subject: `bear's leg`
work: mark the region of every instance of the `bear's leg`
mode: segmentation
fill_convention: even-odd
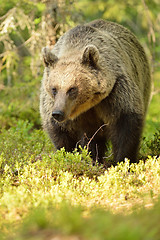
[[[137,161],[137,156],[139,148],[140,139],[142,131],[143,125],[143,116],[139,114],[133,113],[129,113],[131,114],[122,114],[116,123],[111,129],[111,138],[113,149],[114,156],[114,160],[116,163],[122,161],[126,158],[130,159],[130,162],[133,163]]]
[[[99,161],[98,162],[103,164],[105,162],[104,159],[105,154],[106,150],[106,138],[101,136],[101,137],[99,136],[92,139],[92,138],[87,137],[87,136],[85,133],[82,139],[81,138],[80,145],[83,147],[87,147],[89,152],[91,152],[91,156],[93,160],[93,162]]]
[[[56,126],[56,127],[51,129],[53,130],[48,131],[48,133],[56,149],[59,149],[64,147],[67,152],[71,152],[75,149],[78,139],[77,141],[77,137],[76,134],[70,132],[66,130],[62,130],[61,128]]]
[[[98,137],[97,139],[96,137],[94,142],[93,140],[93,145],[91,142],[91,154],[94,161],[98,161],[100,163],[104,164],[105,162],[104,158],[106,150],[107,150],[106,145],[106,139],[102,137]]]

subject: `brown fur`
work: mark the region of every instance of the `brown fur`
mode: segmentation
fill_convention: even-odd
[[[67,151],[72,151],[78,143],[84,146],[99,128],[104,124],[107,125],[97,133],[90,143],[90,148],[93,159],[102,162],[106,149],[106,141],[111,140],[113,147],[114,158],[116,162],[123,160],[126,157],[130,158],[131,162],[136,162],[137,156],[138,148],[150,96],[151,86],[150,70],[146,56],[142,47],[135,36],[127,29],[115,23],[97,20],[90,23],[78,26],[65,33],[59,40],[52,50],[46,47],[42,51],[46,68],[45,68],[42,82],[40,102],[40,110],[44,129],[48,132],[56,148],[65,147]]]

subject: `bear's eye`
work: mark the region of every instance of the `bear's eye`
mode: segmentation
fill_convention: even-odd
[[[56,88],[52,88],[52,95],[55,96],[56,96],[57,92],[57,89]]]
[[[70,88],[67,92],[68,95],[72,98],[76,98],[76,97],[78,93],[78,88],[77,87],[74,87]]]

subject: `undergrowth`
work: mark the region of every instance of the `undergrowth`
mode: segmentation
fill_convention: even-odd
[[[138,164],[130,164],[129,159],[107,169],[97,163],[93,166],[92,161],[86,149],[81,149],[81,154],[76,150],[72,153],[65,152],[64,148],[55,152],[53,145],[43,131],[35,129],[33,124],[19,119],[16,125],[7,130],[3,129],[0,135],[0,210],[0,225],[1,239],[13,239],[17,240],[26,239],[50,240],[56,237],[59,239],[68,239],[63,237],[68,235],[70,240],[75,236],[79,239],[158,239],[159,229],[157,225],[160,216],[155,212],[159,210],[159,204],[154,207],[153,210],[143,210],[143,215],[140,209],[150,207],[155,205],[160,191],[160,159],[157,154],[155,157],[146,157],[145,161],[140,160]],[[158,151],[159,143],[158,131],[149,142],[145,142],[142,149],[153,154]],[[149,221],[149,217],[156,219],[153,223]]]
[[[43,207],[37,207],[25,218],[23,222],[15,232],[11,231],[8,235],[7,239],[14,240],[31,240],[35,239],[40,240],[52,239],[65,240],[77,240],[88,239],[97,240],[101,239],[106,240],[114,240],[112,239],[121,240],[149,240],[151,239],[158,240],[160,235],[160,230],[159,226],[160,218],[160,201],[150,210],[146,210],[142,209],[137,213],[135,212],[130,215],[125,216],[120,214],[114,215],[112,213],[101,208],[91,210],[89,215],[85,217],[85,209],[79,206],[74,207],[66,203],[62,203],[58,209],[54,206],[49,206],[47,209]],[[2,240],[4,236],[3,234],[2,239]]]

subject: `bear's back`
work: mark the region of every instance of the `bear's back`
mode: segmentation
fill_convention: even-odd
[[[139,42],[133,33],[123,26],[113,22],[101,20],[95,20],[91,22],[86,24],[79,25],[71,29],[64,34],[58,41],[55,46],[56,47],[63,45],[66,45],[72,47],[78,48],[81,46],[85,46],[90,43],[96,42],[99,36],[100,39],[105,38],[111,38],[114,40],[124,41],[123,43],[125,46],[125,42],[134,44],[136,47],[140,49],[140,51],[143,51],[143,49],[139,43]]]

